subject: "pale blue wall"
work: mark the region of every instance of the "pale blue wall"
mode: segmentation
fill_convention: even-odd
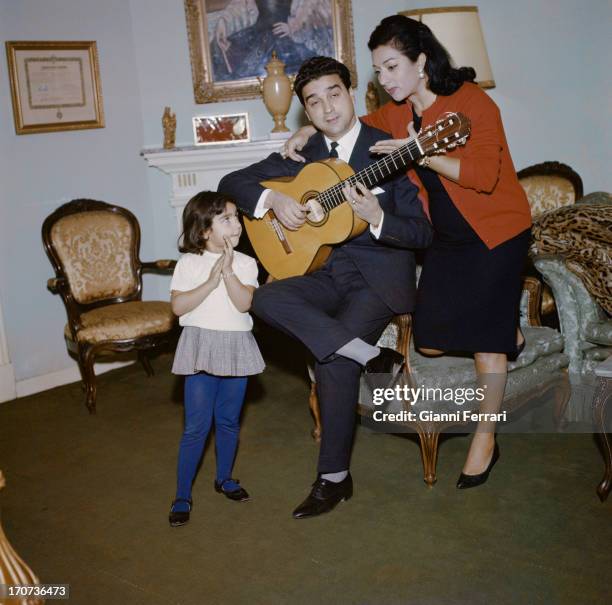
[[[69,133],[15,136],[5,62],[0,60],[0,154],[9,161],[5,170],[0,167],[0,295],[17,379],[23,379],[68,367],[72,362],[66,356],[60,334],[65,315],[60,301],[43,288],[51,270],[40,243],[40,225],[47,214],[62,201],[81,195],[117,202],[137,213],[143,229],[143,254],[144,258],[176,256],[175,218],[168,202],[170,178],[146,166],[138,154],[142,147],[160,147],[162,139],[160,120],[165,105],[170,105],[177,114],[177,144],[192,144],[191,117],[195,115],[249,111],[254,137],[265,137],[273,124],[260,100],[204,105],[194,104],[183,1],[177,0],[0,0],[0,35],[2,39],[92,39],[98,42],[107,128]],[[585,191],[610,189],[609,45],[607,28],[611,14],[608,0],[484,0],[477,3],[497,87],[489,92],[501,109],[516,169],[545,160],[559,160],[572,165],[584,178]],[[359,75],[358,110],[364,112],[364,87],[372,75],[366,43],[370,32],[383,16],[405,9],[436,5],[463,5],[466,1],[353,0],[356,55]],[[166,296],[166,281],[148,278],[145,296]],[[299,122],[299,105],[295,97],[287,123],[292,128]]]
[[[143,249],[144,256],[151,256],[155,248],[151,235],[153,219],[147,191],[146,173],[138,153],[143,141],[142,118],[129,5],[124,0],[3,0],[0,6],[0,31],[3,47],[5,40],[97,40],[106,123],[105,129],[25,135],[15,135],[5,57],[0,62],[0,145],[2,164],[6,163],[0,202],[0,219],[2,223],[2,256],[0,260],[0,290],[10,353],[17,381],[70,367],[74,363],[67,355],[62,335],[66,315],[61,300],[47,291],[45,285],[52,272],[41,243],[40,229],[44,218],[63,202],[76,197],[86,197],[117,202],[133,211],[140,220],[144,234]]]

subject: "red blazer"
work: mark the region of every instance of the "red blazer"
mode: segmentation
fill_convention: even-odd
[[[518,180],[508,147],[499,110],[491,98],[474,83],[464,83],[458,91],[448,96],[439,95],[434,103],[423,112],[422,127],[432,124],[444,113],[450,111],[461,112],[471,119],[471,133],[465,145],[446,152],[449,157],[461,159],[459,181],[455,182],[439,174],[440,180],[456,207],[490,250],[531,226],[531,212],[526,195]],[[395,138],[407,138],[407,124],[412,120],[412,106],[407,100],[404,104],[388,103],[375,112],[361,119],[369,125],[390,133]],[[406,174],[419,188],[419,196],[428,212],[427,193],[415,172],[413,168]]]

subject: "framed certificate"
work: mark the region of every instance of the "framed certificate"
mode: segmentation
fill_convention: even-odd
[[[96,41],[6,41],[6,48],[11,88],[15,129],[17,134],[98,128],[104,127],[104,118]]]

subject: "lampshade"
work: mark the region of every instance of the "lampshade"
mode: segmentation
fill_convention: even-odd
[[[400,14],[422,22],[427,25],[449,53],[455,67],[472,66],[476,72],[476,82],[483,88],[494,88],[495,84],[479,19],[477,6],[454,6],[456,7],[429,8],[401,11]]]

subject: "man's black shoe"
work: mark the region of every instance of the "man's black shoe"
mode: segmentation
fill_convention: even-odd
[[[316,516],[330,511],[340,502],[350,499],[353,493],[353,484],[350,472],[343,481],[337,483],[326,480],[319,477],[313,484],[313,487],[308,497],[293,512],[293,518],[298,519],[306,518]]]
[[[368,361],[365,367],[365,372],[369,374],[390,374],[394,376],[399,373],[404,363],[404,357],[398,352],[393,349],[385,347],[381,347],[378,355]]]

